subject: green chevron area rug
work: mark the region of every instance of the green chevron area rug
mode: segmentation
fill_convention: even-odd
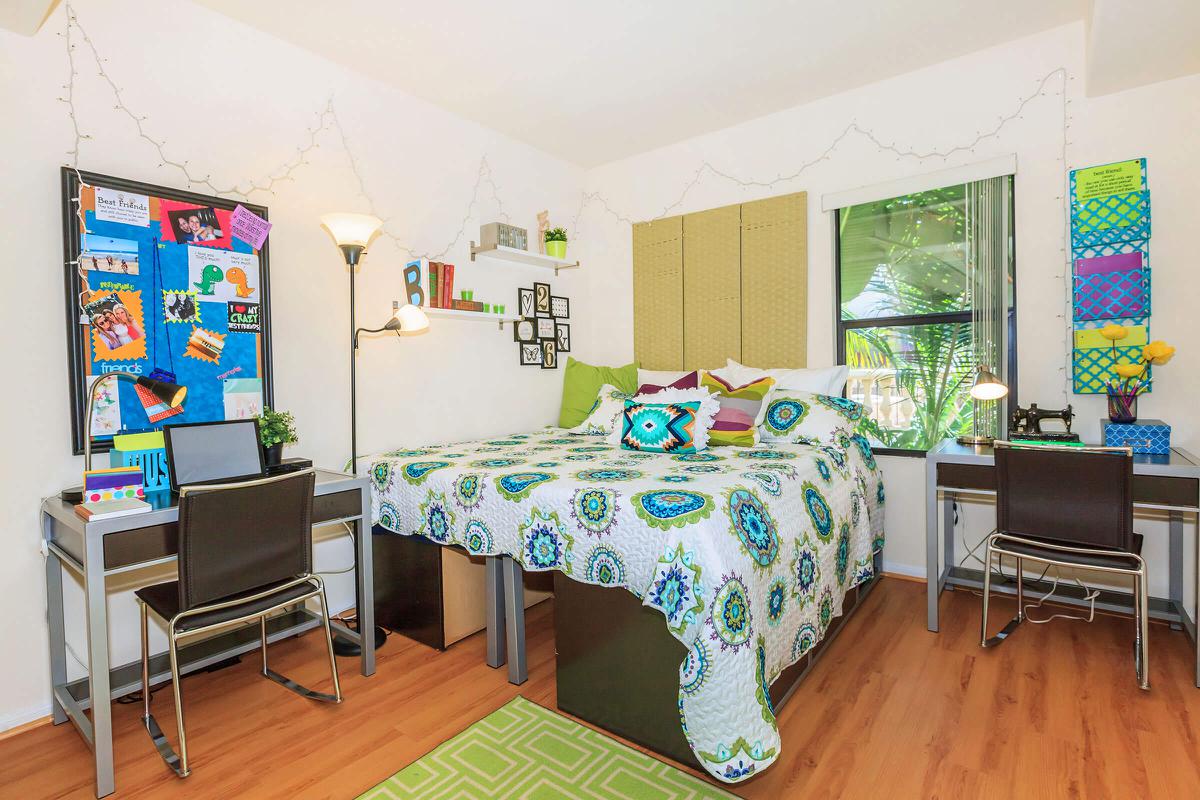
[[[501,799],[542,800],[685,800],[730,799],[734,795],[624,745],[556,713],[519,696],[361,796],[358,800],[432,800]]]

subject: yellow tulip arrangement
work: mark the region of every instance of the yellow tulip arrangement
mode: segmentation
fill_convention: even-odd
[[[1119,379],[1110,379],[1105,383],[1111,401],[1115,399],[1123,401],[1127,405],[1131,405],[1138,395],[1149,390],[1152,378],[1146,377],[1147,367],[1151,365],[1159,366],[1167,364],[1175,354],[1175,348],[1164,341],[1159,340],[1151,342],[1143,347],[1139,359],[1135,362],[1118,362],[1113,365],[1113,370]],[[1110,322],[1100,330],[1100,335],[1111,341],[1114,361],[1117,357],[1117,343],[1129,336],[1129,330],[1125,326]]]

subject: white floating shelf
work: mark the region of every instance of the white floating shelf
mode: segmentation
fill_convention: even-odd
[[[466,320],[477,321],[494,321],[498,323],[498,327],[502,330],[505,322],[517,322],[522,318],[518,315],[471,311],[456,309],[434,308],[421,306],[422,310],[430,317],[449,317]]]
[[[470,249],[471,261],[475,261],[477,255],[504,261],[552,269],[557,273],[563,269],[575,269],[581,267],[580,262],[556,258],[551,256],[499,245],[489,246],[478,246],[472,240]]]

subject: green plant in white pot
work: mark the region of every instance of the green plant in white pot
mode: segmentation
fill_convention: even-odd
[[[566,259],[567,243],[567,235],[564,228],[559,227],[546,230],[545,235],[545,253],[555,258]]]
[[[289,412],[273,410],[269,408],[264,408],[262,415],[258,418],[260,439],[264,451],[265,461],[268,466],[275,466],[281,462],[283,445],[298,442],[298,436],[293,415]]]

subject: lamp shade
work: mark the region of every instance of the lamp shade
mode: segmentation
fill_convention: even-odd
[[[321,223],[325,227],[339,247],[350,246],[364,248],[382,227],[383,223],[377,216],[367,214],[345,213],[331,213],[321,216]]]
[[[170,408],[177,408],[184,400],[187,393],[187,387],[146,377],[138,377],[135,383],[145,388]]]
[[[998,400],[1008,394],[1008,387],[992,372],[988,366],[980,365],[970,391],[970,396],[977,400]]]
[[[406,304],[397,310],[385,326],[386,329],[395,331],[400,335],[419,335],[427,332],[429,328],[429,321],[427,316],[420,307],[410,304]]]

